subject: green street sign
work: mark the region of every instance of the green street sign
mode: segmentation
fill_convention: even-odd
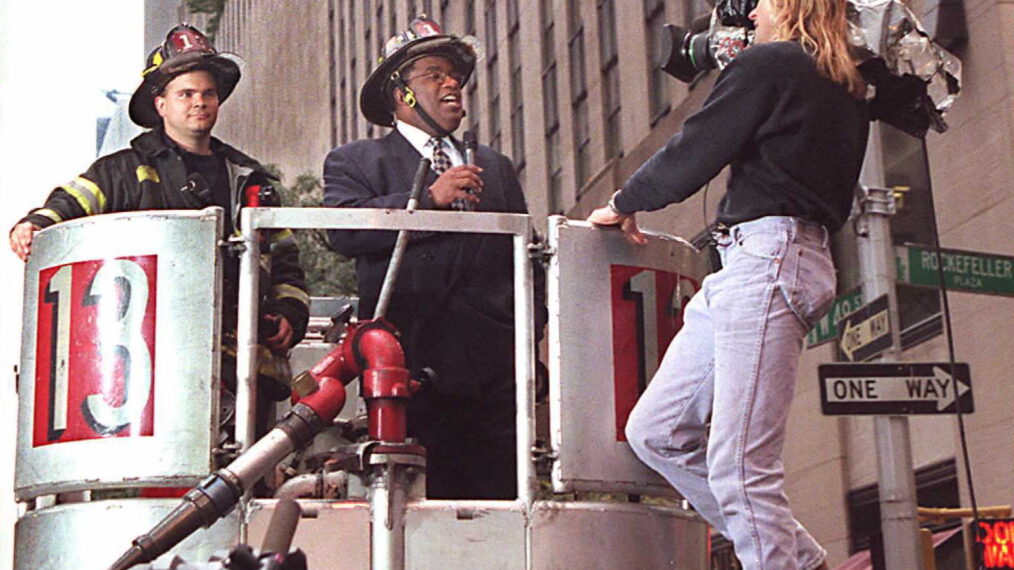
[[[997,295],[1014,296],[1014,257],[958,250],[944,249],[942,253],[944,274],[948,290],[972,292]],[[937,264],[937,256],[933,248],[927,246],[910,245],[896,247],[896,253],[899,282],[922,287],[939,288]]]
[[[836,299],[830,310],[809,332],[807,338],[807,347],[810,348],[836,339],[838,335],[838,324],[840,320],[859,309],[863,303],[861,290],[857,289],[849,293],[843,294]]]

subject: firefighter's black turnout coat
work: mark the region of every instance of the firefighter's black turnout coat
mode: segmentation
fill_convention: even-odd
[[[52,191],[42,208],[35,209],[18,222],[29,221],[41,228],[79,217],[108,213],[143,210],[196,209],[218,205],[230,213],[226,222],[227,233],[234,232],[246,186],[256,184],[269,187],[275,179],[259,162],[213,137],[211,146],[213,153],[225,159],[230,178],[231,204],[214,204],[200,173],[188,173],[179,149],[160,127],[133,138],[130,148],[99,158],[81,175]],[[285,317],[293,328],[295,343],[304,337],[309,313],[309,299],[304,281],[304,273],[298,262],[298,249],[291,230],[270,232],[268,251],[262,256],[261,267],[267,269],[261,280],[261,314],[277,314]],[[238,279],[238,259],[230,254],[225,261],[223,292],[223,350],[227,356],[235,354],[234,335]],[[260,352],[261,392],[273,400],[288,397],[289,370],[284,355],[273,355],[263,346]]]

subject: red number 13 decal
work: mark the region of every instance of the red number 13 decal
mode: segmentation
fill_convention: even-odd
[[[144,436],[153,434],[153,408],[156,286],[156,255],[80,262],[45,269],[40,272],[37,335],[33,446],[106,437]]]

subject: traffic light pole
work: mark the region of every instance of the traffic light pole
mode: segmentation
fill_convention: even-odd
[[[902,416],[875,416],[874,423],[878,468],[881,526],[886,566],[888,570],[912,570],[924,568],[918,530],[916,494],[908,417]],[[879,121],[872,124],[866,157],[860,179],[863,191],[857,235],[863,298],[870,301],[886,294],[888,298],[892,340],[892,346],[877,359],[881,362],[896,362],[901,349],[899,317],[895,285],[897,279],[895,258],[890,232],[890,216],[895,213],[895,203],[892,191],[886,188]]]

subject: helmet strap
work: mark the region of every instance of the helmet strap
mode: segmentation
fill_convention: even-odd
[[[413,91],[408,85],[400,73],[395,73],[392,78],[398,88],[402,90],[403,94],[403,102],[408,106],[433,130],[435,135],[442,138],[451,136],[451,132],[439,125],[417,100]]]

